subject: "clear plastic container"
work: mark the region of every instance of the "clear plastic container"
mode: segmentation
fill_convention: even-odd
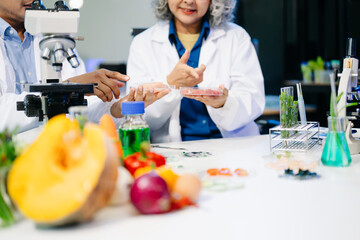
[[[218,88],[211,88],[193,87],[180,87],[180,92],[182,95],[199,96],[219,96],[223,95],[223,90]]]
[[[278,172],[280,177],[284,177],[289,178],[296,179],[300,180],[315,179],[320,177],[321,173],[319,169],[319,164],[320,156],[321,152],[317,149],[310,153],[308,152],[284,152],[280,153],[280,152],[269,155],[264,157],[266,166]]]
[[[140,151],[140,145],[144,142],[150,143],[150,130],[148,125],[144,119],[144,102],[138,102],[126,102],[122,103],[122,113],[125,117],[125,120],[119,129],[119,137],[122,144],[123,148],[124,157]]]

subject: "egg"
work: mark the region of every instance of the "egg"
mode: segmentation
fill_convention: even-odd
[[[183,174],[178,177],[173,187],[173,189],[172,194],[175,199],[188,198],[191,202],[195,203],[199,196],[201,189],[201,182],[199,178],[195,175],[191,174]]]

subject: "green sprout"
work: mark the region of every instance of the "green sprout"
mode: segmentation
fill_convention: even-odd
[[[337,111],[336,110],[335,108],[340,100],[343,94],[343,92],[341,92],[336,98],[336,104],[334,104],[335,97],[332,97],[331,95],[330,102],[330,110],[331,122],[331,126],[329,126],[328,125],[329,131],[331,127],[331,130],[336,133],[338,132],[337,127],[337,123],[336,119],[338,118],[338,114],[342,111],[349,107],[358,105],[358,103],[356,102],[347,104]],[[339,147],[340,146],[342,145],[342,142],[338,134],[335,134],[335,140]]]
[[[297,101],[293,101],[293,96],[290,95],[285,91],[281,93],[280,98],[280,113],[281,111],[280,118],[280,122],[282,127],[284,128],[288,128],[298,123],[298,110],[297,105],[298,105]],[[281,137],[284,138],[289,138],[290,134],[290,132],[286,130],[282,130],[281,133]]]
[[[15,219],[13,213],[13,208],[11,202],[6,201],[6,175],[8,171],[11,167],[14,161],[19,154],[18,149],[16,143],[13,139],[13,137],[17,131],[17,129],[10,131],[6,129],[2,132],[0,132],[0,226],[8,226],[14,223]]]

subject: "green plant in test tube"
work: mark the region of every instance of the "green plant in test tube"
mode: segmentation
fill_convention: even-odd
[[[280,103],[280,119],[281,127],[284,128],[288,128],[298,123],[298,114],[297,101],[293,101],[293,87],[283,87],[285,88],[281,88]],[[290,136],[290,131],[286,130],[282,130],[281,133],[281,137],[284,138],[289,138]]]

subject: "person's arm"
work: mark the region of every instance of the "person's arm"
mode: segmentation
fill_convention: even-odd
[[[149,45],[150,39],[139,39],[140,35],[134,38],[134,39],[130,47],[129,57],[127,65],[127,73],[131,78],[131,80],[127,82],[127,92],[129,92],[131,88],[139,86],[143,84],[156,82],[160,81],[167,84],[166,75],[162,76],[154,76],[154,69],[149,69],[157,60],[157,55],[152,55],[149,51]],[[168,94],[152,104],[147,107],[145,114],[145,118],[147,122],[152,130],[156,130],[162,127],[170,118],[173,112],[177,107],[180,103],[182,96],[178,91],[173,90]]]
[[[254,120],[261,115],[264,109],[265,103],[264,85],[263,76],[257,56],[249,35],[246,33],[242,35],[237,35],[236,39],[240,42],[233,44],[233,52],[230,70],[230,81],[228,95],[223,106],[218,108],[207,106],[208,111],[212,119],[217,125],[218,127],[228,131],[232,131],[242,127]]]
[[[154,90],[154,88],[162,88],[166,86],[161,83],[151,83],[144,86],[140,86],[137,88],[132,88],[130,92],[125,96],[116,101],[114,98],[112,102],[103,102],[95,96],[91,96],[87,97],[88,105],[88,114],[89,120],[93,122],[98,123],[104,114],[110,114],[114,121],[118,127],[123,122],[122,107],[121,107],[123,102],[134,101],[144,101],[146,107],[147,107],[164,96],[169,93],[169,89],[158,90]]]
[[[188,60],[190,56],[190,51],[186,50],[174,68],[169,74],[167,77],[167,83],[171,86],[173,86],[177,88],[177,89],[181,87],[193,87],[203,81],[203,72],[204,72],[206,68],[203,64],[198,68],[193,68],[187,65]]]
[[[120,118],[123,117],[121,110],[122,110],[121,106],[123,102],[138,101],[144,101],[145,105],[145,108],[157,101],[166,95],[170,92],[170,89],[165,89],[166,85],[162,83],[156,82],[152,83],[143,84],[137,88],[131,88],[128,94],[112,105],[110,111],[112,116],[116,118]],[[160,90],[156,90],[156,88],[165,88]]]
[[[92,83],[98,85],[94,89],[94,94],[98,97],[104,102],[110,102],[113,98],[118,99],[120,95],[120,90],[118,89],[126,85],[122,81],[128,81],[129,77],[118,72],[108,70],[104,69],[100,69],[92,72],[83,74],[69,78],[68,81],[81,84],[87,84]],[[67,80],[63,81],[67,82]]]

